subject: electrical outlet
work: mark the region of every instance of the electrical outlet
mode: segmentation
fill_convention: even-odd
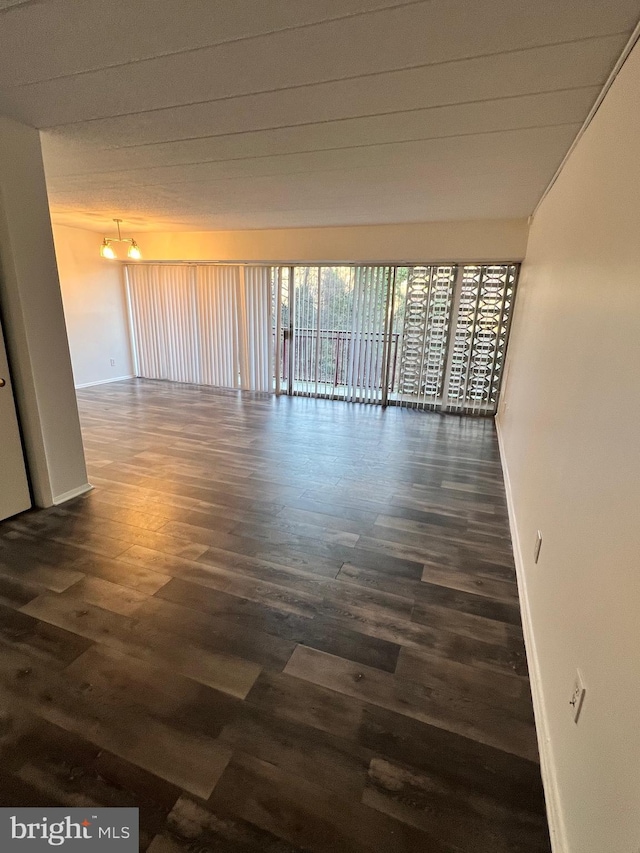
[[[110,364],[113,368],[116,364],[115,359],[111,358],[110,360]]]
[[[586,692],[580,671],[576,669],[576,675],[569,703],[572,709],[574,721],[577,724],[582,708]]]
[[[534,549],[534,561],[537,565],[539,558],[542,542],[542,534],[540,530],[538,530],[536,536],[535,544]]]

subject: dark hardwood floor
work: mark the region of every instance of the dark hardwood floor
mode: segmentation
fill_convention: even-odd
[[[141,850],[158,853],[337,851],[407,853],[542,853],[550,850],[498,449],[492,421],[326,401],[235,394],[168,383],[134,380],[78,392],[93,492],[61,507],[27,513],[0,524],[0,805],[140,806]]]

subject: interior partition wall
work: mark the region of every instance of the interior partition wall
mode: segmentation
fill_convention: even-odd
[[[474,414],[493,414],[497,405],[518,269],[517,263],[503,264],[325,265],[194,264],[139,264],[127,266],[128,291],[137,375],[224,387],[363,403]]]

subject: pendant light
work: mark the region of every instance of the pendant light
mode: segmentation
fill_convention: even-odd
[[[140,260],[142,256],[141,257],[141,252],[135,240],[132,240],[127,253],[129,258],[135,260]]]
[[[100,255],[105,258],[110,259],[116,259],[116,255],[114,250],[110,244],[110,241],[106,238],[104,238],[100,250]]]
[[[111,244],[120,242],[129,244],[127,255],[130,260],[140,260],[142,256],[139,246],[133,238],[122,237],[120,228],[121,218],[112,220],[116,223],[118,235],[117,237],[104,237],[100,249],[100,253],[101,257],[112,260],[117,259],[116,252]]]

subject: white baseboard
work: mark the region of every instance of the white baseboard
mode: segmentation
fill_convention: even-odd
[[[111,378],[96,381],[87,383],[77,384],[75,386],[76,389],[81,389],[109,383],[121,381],[129,379],[135,378],[134,374],[127,375]]]
[[[88,492],[94,488],[91,484],[87,483],[74,489],[52,498],[53,505],[56,506]]]
[[[544,788],[550,834],[553,853],[569,853],[567,838],[557,781],[557,776],[549,732],[549,727],[543,692],[540,666],[532,623],[526,576],[519,537],[509,471],[506,458],[499,418],[495,417],[500,456],[504,478],[509,521],[515,561],[519,598],[535,718],[542,779]]]

